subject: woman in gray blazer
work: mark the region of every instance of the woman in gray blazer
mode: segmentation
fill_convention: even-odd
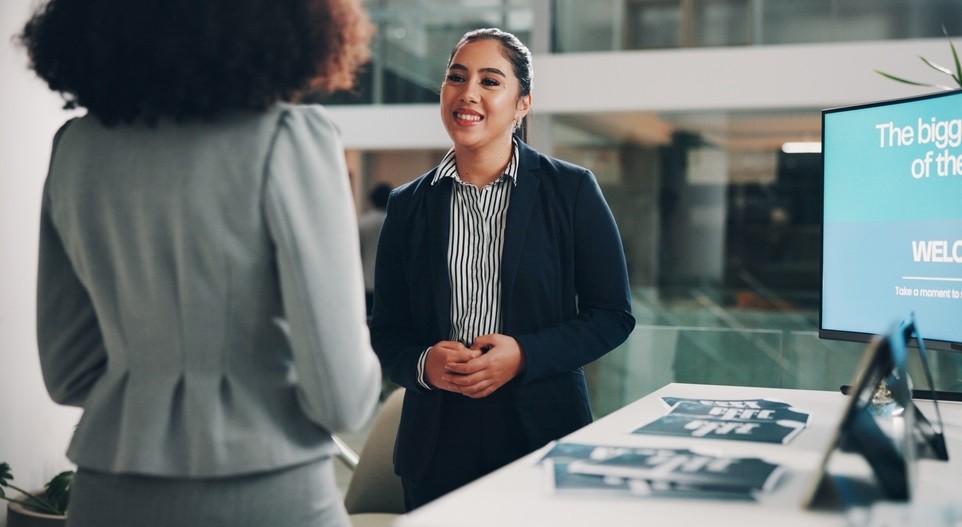
[[[349,524],[333,477],[331,432],[361,427],[374,409],[380,389],[380,369],[368,339],[355,215],[340,135],[322,108],[283,103],[305,88],[337,89],[352,85],[356,67],[366,59],[371,25],[355,0],[128,2],[124,0],[51,0],[37,11],[21,33],[34,70],[71,105],[88,108],[88,114],[65,124],[57,133],[42,204],[38,285],[38,342],[44,379],[53,400],[85,409],[67,453],[77,466],[68,525],[173,525],[341,526]]]

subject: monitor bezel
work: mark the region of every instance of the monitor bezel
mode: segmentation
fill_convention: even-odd
[[[861,332],[832,329],[825,329],[823,316],[824,306],[824,270],[825,266],[824,237],[824,206],[822,220],[819,236],[820,251],[819,264],[819,316],[818,335],[820,339],[861,343],[868,343],[877,334],[870,332]],[[824,168],[825,122],[827,114],[853,111],[882,106],[889,106],[962,94],[962,89],[955,89],[914,96],[888,99],[864,103],[827,108],[821,111],[821,136],[823,157],[822,162],[823,194],[822,199],[824,199],[825,180],[828,176]],[[962,342],[924,338],[925,347],[931,350],[949,351],[962,353]],[[918,347],[914,342],[911,347]]]

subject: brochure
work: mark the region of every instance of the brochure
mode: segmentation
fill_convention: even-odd
[[[757,458],[718,457],[687,450],[649,449],[639,449],[600,460],[592,459],[571,462],[567,470],[575,473],[625,477],[653,482],[661,481],[701,489],[734,492],[749,492],[759,490],[768,490],[776,483],[781,473],[780,467]]]
[[[668,406],[672,415],[689,415],[697,417],[736,421],[794,421],[808,426],[810,419],[810,414],[795,409],[789,404],[784,402],[766,399],[740,400],[703,400],[663,397],[662,399]]]
[[[781,467],[756,458],[725,458],[706,452],[683,449],[621,447],[571,443],[553,443],[538,460],[544,467],[548,489],[551,493],[560,494],[718,499],[754,500],[757,493],[769,490],[776,484],[782,473]]]
[[[669,413],[634,430],[633,433],[702,438],[710,438],[775,443],[787,443],[810,424],[810,414],[797,410],[785,402],[766,399],[728,400],[715,400],[662,397],[663,402],[670,407]]]
[[[652,489],[646,481],[617,477],[606,477],[576,473],[568,471],[569,463],[546,460],[544,464],[545,470],[545,480],[548,484],[548,490],[550,494],[568,495],[638,496],[643,497],[652,496]]]

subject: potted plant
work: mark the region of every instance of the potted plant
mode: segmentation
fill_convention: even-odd
[[[955,71],[935,63],[924,57],[918,56],[925,64],[931,68],[952,78],[958,87],[946,86],[948,85],[924,83],[910,80],[887,73],[876,69],[875,72],[892,80],[899,82],[918,86],[933,87],[945,90],[950,90],[962,88],[962,68],[956,48],[952,42],[944,25],[941,30],[948,40],[954,61]]]
[[[8,527],[59,527],[65,524],[67,508],[69,502],[70,490],[74,475],[74,471],[64,471],[53,477],[44,487],[41,491],[29,492],[10,483],[13,478],[9,464],[3,461],[0,465],[0,499],[8,501],[8,510],[7,523]],[[6,489],[11,489],[21,494],[16,497],[7,496]]]

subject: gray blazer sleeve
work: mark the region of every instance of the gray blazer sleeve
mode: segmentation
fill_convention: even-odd
[[[311,111],[289,112],[281,123],[267,164],[263,206],[269,231],[274,242],[284,310],[288,320],[300,407],[311,420],[331,431],[357,429],[363,425],[375,407],[380,389],[380,366],[371,348],[365,310],[357,224],[343,149],[338,132],[320,109]]]
[[[50,177],[45,182],[41,207],[37,291],[37,337],[44,382],[52,400],[60,404],[82,407],[90,391],[107,367],[107,353],[92,301],[85,287],[76,273],[50,215],[51,206]],[[55,154],[59,138],[72,121],[68,121],[57,133],[54,139],[51,160]]]
[[[106,368],[107,354],[92,302],[85,288],[71,266],[59,236],[52,224],[49,214],[49,194],[45,185],[41,216],[37,296],[37,335],[44,382],[51,399],[60,404],[82,407],[91,389]]]

